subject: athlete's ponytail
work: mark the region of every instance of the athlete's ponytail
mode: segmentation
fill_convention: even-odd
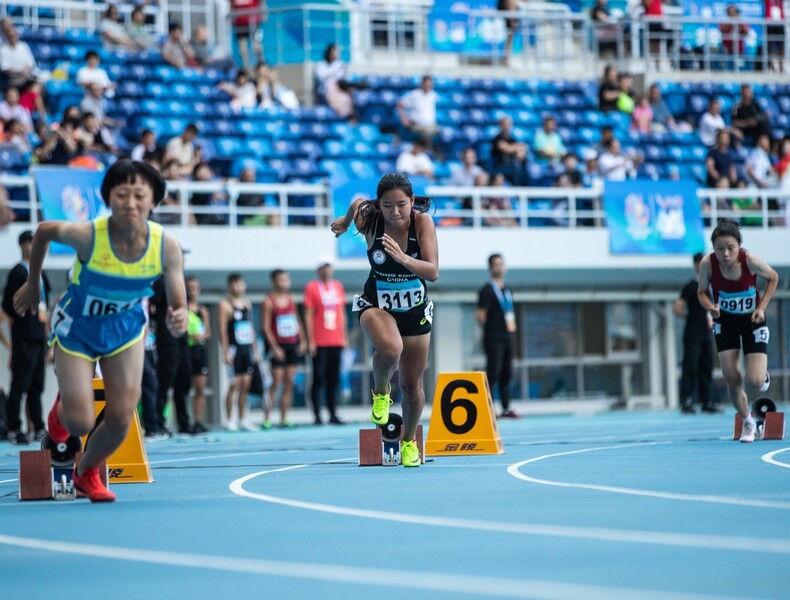
[[[357,213],[362,225],[358,229],[359,233],[365,235],[373,229],[381,213],[380,200],[385,193],[394,190],[401,190],[414,201],[413,210],[425,213],[431,208],[432,198],[425,196],[414,196],[412,184],[407,175],[401,172],[392,172],[384,175],[380,180],[377,187],[375,199],[367,201],[360,205]]]

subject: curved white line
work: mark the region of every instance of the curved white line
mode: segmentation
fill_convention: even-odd
[[[630,543],[636,543],[680,547],[689,547],[763,553],[790,554],[790,540],[694,534],[679,532],[662,532],[517,523],[488,521],[420,515],[363,509],[309,502],[250,492],[243,488],[245,483],[262,475],[302,468],[309,465],[297,465],[250,474],[233,481],[229,486],[231,492],[240,496],[260,501],[308,510],[353,517],[420,525],[502,533]]]
[[[550,486],[592,490],[629,495],[675,500],[764,508],[790,510],[790,502],[770,501],[722,496],[686,494],[591,484],[579,483],[571,483],[534,478],[520,472],[520,468],[527,464],[534,463],[551,458],[604,450],[624,448],[657,444],[658,443],[631,444],[591,448],[551,454],[540,456],[513,464],[507,470],[510,475],[527,482]]]
[[[649,600],[711,600],[724,597],[673,592],[560,583],[549,581],[474,576],[452,573],[366,568],[316,563],[303,563],[258,559],[232,558],[227,556],[190,554],[144,549],[138,549],[16,537],[0,534],[0,544],[43,551],[141,563],[242,573],[365,585],[471,594],[481,597],[534,598],[548,599],[585,598],[596,600],[631,600],[636,597]]]
[[[790,448],[784,448],[777,450],[765,454],[760,458],[765,462],[777,466],[785,468],[790,468],[790,464],[778,461],[773,458],[778,454],[790,451]]]

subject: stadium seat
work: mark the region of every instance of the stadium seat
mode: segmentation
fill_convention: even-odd
[[[8,143],[2,143],[0,146],[0,170],[12,172],[21,172],[27,170],[30,158],[21,152],[16,145]]]

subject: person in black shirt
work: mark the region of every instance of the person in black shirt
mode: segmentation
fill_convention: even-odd
[[[30,440],[21,430],[20,410],[22,396],[26,393],[26,407],[32,429],[29,433],[37,442],[41,440],[46,432],[42,416],[41,396],[44,386],[47,349],[47,310],[50,291],[50,285],[46,274],[42,272],[42,295],[37,311],[20,314],[15,311],[13,303],[14,294],[27,282],[33,237],[33,233],[28,230],[22,232],[18,238],[22,259],[8,274],[1,307],[11,319],[11,384],[7,400],[8,438],[14,444],[27,444]]]
[[[741,102],[734,106],[732,112],[732,126],[743,133],[744,143],[749,146],[754,146],[757,137],[763,134],[771,135],[770,121],[769,116],[755,100],[752,86],[744,83],[741,87]]]
[[[516,322],[511,290],[504,283],[506,271],[504,260],[500,254],[493,254],[488,257],[489,270],[491,279],[479,292],[476,314],[477,321],[483,326],[483,343],[487,361],[486,372],[491,388],[498,386],[503,418],[517,418],[516,413],[510,409],[510,399],[509,386],[512,373],[513,351],[513,334],[516,330]]]
[[[599,89],[599,109],[604,112],[614,111],[618,109],[617,103],[621,92],[619,82],[618,71],[616,67],[612,65],[607,65],[604,72],[604,76]]]
[[[716,187],[720,179],[724,178],[728,179],[731,187],[735,187],[738,179],[737,171],[735,165],[735,155],[730,144],[730,134],[724,129],[718,131],[716,139],[716,145],[710,150],[706,159],[707,176],[706,185],[709,187]]]
[[[683,288],[673,307],[673,312],[679,317],[686,319],[683,337],[683,357],[680,390],[681,412],[686,413],[694,413],[693,402],[695,390],[703,412],[717,412],[712,399],[713,346],[712,329],[713,323],[709,313],[703,309],[698,299],[699,275],[700,262],[705,255],[702,253],[697,253],[693,256],[695,275]]]
[[[494,173],[501,173],[513,186],[528,186],[527,159],[528,148],[525,143],[516,141],[512,134],[512,118],[505,116],[500,121],[500,132],[492,139],[492,156]]]

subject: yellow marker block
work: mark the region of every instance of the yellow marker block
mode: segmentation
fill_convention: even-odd
[[[142,432],[139,418],[135,409],[133,422],[123,443],[106,461],[108,469],[109,480],[110,484],[123,483],[150,483],[154,481],[142,438]],[[105,400],[103,379],[93,379],[95,413],[98,419],[106,404]],[[84,436],[82,442],[84,447],[88,436]]]
[[[504,450],[497,426],[493,402],[485,373],[481,372],[467,372],[463,373],[439,373],[437,380],[429,429],[425,445],[425,455],[503,454]]]

